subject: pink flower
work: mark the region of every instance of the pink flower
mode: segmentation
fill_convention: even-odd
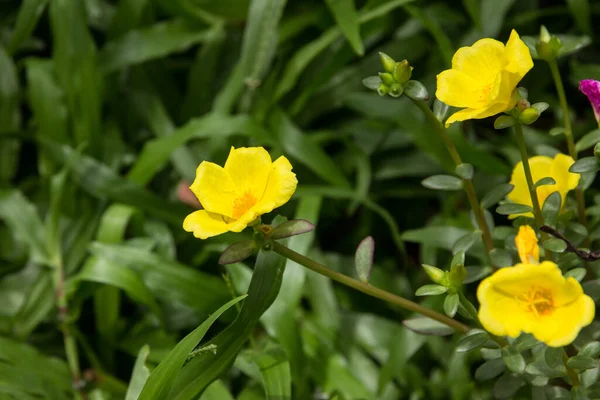
[[[596,80],[591,79],[588,79],[580,81],[580,91],[585,94],[588,98],[593,108],[596,119],[600,125],[600,82]]]

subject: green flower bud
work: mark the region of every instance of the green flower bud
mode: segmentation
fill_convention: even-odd
[[[550,34],[546,27],[542,26],[540,30],[539,40],[536,43],[536,50],[540,58],[547,61],[551,61],[557,58],[560,48],[561,50],[562,45],[561,41],[555,36]]]
[[[377,90],[377,91],[380,96],[384,96],[388,94],[390,90],[390,88],[383,83],[382,83]]]
[[[380,72],[379,75],[379,76],[384,84],[389,86],[395,83],[394,76],[393,78],[392,74],[385,72],[384,73]]]
[[[518,101],[516,107],[521,111],[531,107],[531,105],[529,101],[525,99],[522,99]]]
[[[411,79],[412,73],[413,68],[406,59],[395,64],[393,75],[396,81],[403,84]]]
[[[457,289],[461,287],[466,277],[466,267],[462,264],[457,264],[452,266],[448,275],[448,280],[451,286]]]
[[[391,96],[396,98],[401,96],[403,92],[404,88],[403,87],[400,83],[392,83],[394,84],[390,85],[390,91],[389,93]]]
[[[597,159],[600,160],[600,142],[594,146],[594,154]]]
[[[535,122],[539,118],[541,114],[540,113],[536,108],[531,107],[522,111],[518,118],[520,122],[526,125],[529,125]]]
[[[430,265],[424,264],[421,265],[431,280],[435,283],[440,284],[444,284],[445,278],[446,273],[442,270],[436,267]]]
[[[396,63],[391,57],[384,53],[380,52],[379,53],[381,62],[386,72],[390,73],[391,75],[394,71],[394,68]]]

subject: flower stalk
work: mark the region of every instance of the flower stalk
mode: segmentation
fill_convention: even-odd
[[[580,382],[579,377],[576,371],[568,365],[568,358],[569,358],[564,347],[563,348],[563,352],[562,357],[567,373],[567,375],[571,381],[572,388],[580,385]]]
[[[533,181],[526,144],[521,124],[516,121],[514,128],[515,137],[521,156],[525,176],[532,202],[533,213],[536,224],[539,230],[544,224],[544,220],[538,198],[536,188]],[[547,234],[543,231],[541,231],[542,239],[545,242],[548,238]],[[547,258],[553,261],[553,256],[551,252],[546,252]]]
[[[355,279],[348,276],[332,270],[321,264],[316,262],[311,259],[300,254],[273,240],[273,245],[272,250],[281,255],[313,271],[354,289],[366,294],[428,317],[452,328],[456,331],[463,334],[469,331],[469,327],[462,323],[430,309],[409,300]]]
[[[486,254],[490,265],[494,265],[491,260],[490,253],[494,248],[493,239],[482,207],[479,201],[473,184],[471,179],[463,179],[463,187],[475,216],[482,234],[483,243],[486,249]],[[437,131],[449,152],[456,166],[464,164],[454,144],[448,135],[444,126],[435,116],[425,102],[413,99],[411,99],[416,106],[421,110],[427,119],[434,127]]]
[[[577,162],[577,153],[574,141],[571,121],[569,117],[569,110],[564,87],[557,63],[556,58],[547,61],[548,62],[557,92],[563,115],[563,120],[567,145],[569,154]],[[580,222],[587,230],[588,226],[586,218],[585,202],[583,190],[579,188],[576,188],[576,194],[578,217]],[[590,247],[589,235],[585,235],[586,247]]]

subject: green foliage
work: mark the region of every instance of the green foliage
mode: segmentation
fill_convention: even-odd
[[[496,268],[512,266],[517,258],[514,245],[515,228],[532,220],[505,216],[533,211],[530,206],[508,202],[510,172],[520,156],[507,130],[518,118],[529,125],[525,133],[530,156],[568,152],[557,93],[544,59],[560,58],[578,161],[571,167],[585,192],[587,223],[576,223],[576,196],[549,195],[542,208],[545,223],[563,232],[577,249],[599,247],[600,197],[593,180],[600,165],[592,150],[600,140],[591,107],[577,89],[577,80],[598,77],[597,5],[585,0],[570,0],[560,4],[490,0],[453,2],[437,0],[233,0],[211,1],[171,0],[27,0],[0,4],[0,371],[0,399],[162,399],[241,400],[314,398],[392,400],[398,399],[591,398],[599,392],[597,358],[600,353],[597,322],[584,329],[566,355],[526,334],[501,345],[477,324],[476,285]],[[266,239],[251,236],[250,229],[201,241],[182,229],[183,218],[200,207],[188,189],[202,160],[222,165],[231,146],[266,146],[274,160],[282,154],[291,161],[300,185],[290,202],[261,220],[275,228]],[[457,110],[436,99],[436,75],[450,66],[455,50],[486,36],[505,41],[514,27],[522,36],[537,63],[522,83],[537,102],[521,114],[452,125],[446,132],[463,159],[455,161],[432,124]],[[271,251],[273,239],[333,270],[451,317],[468,327],[461,331],[343,286]],[[559,238],[545,238],[539,243],[556,258],[566,277],[576,278],[595,301],[600,298],[595,262],[584,265]],[[463,189],[472,181],[496,248],[488,254],[486,238]],[[569,366],[579,374],[581,385],[569,392]],[[546,176],[535,183],[538,191],[550,190],[553,179]]]

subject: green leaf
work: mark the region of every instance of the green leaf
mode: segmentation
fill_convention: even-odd
[[[125,400],[136,400],[139,398],[140,394],[150,375],[150,371],[146,365],[146,361],[150,352],[149,346],[145,344],[139,351],[132,373],[126,395]]]
[[[271,239],[276,240],[294,236],[299,235],[313,231],[315,227],[312,223],[306,220],[302,219],[293,219],[285,222],[275,227],[273,231],[270,236]]]
[[[518,351],[515,347],[511,346],[507,346],[502,349],[502,357],[505,363],[507,368],[512,372],[517,374],[521,374],[525,371],[526,363],[520,351]]]
[[[510,184],[506,183],[502,184],[496,186],[485,195],[482,200],[481,203],[482,208],[486,209],[489,208],[505,198],[514,188],[514,186]]]
[[[85,281],[101,283],[113,286],[122,289],[134,300],[149,306],[156,315],[161,318],[162,313],[152,293],[137,273],[130,269],[124,268],[120,265],[103,258],[97,259],[93,258],[89,258],[82,269],[73,279],[76,281]]]
[[[48,264],[52,264],[46,242],[44,226],[38,214],[35,206],[17,190],[0,190],[0,217],[8,226],[14,234],[17,239],[28,246],[32,259],[37,262]]]
[[[362,80],[362,84],[369,89],[374,90],[378,90],[382,83],[381,77],[377,76],[370,76]]]
[[[139,397],[140,400],[163,399],[167,397],[176,378],[188,355],[199,343],[213,323],[226,311],[234,305],[247,297],[247,294],[236,298],[230,301],[221,307],[199,326],[178,343],[165,359],[154,369],[148,378]]]
[[[576,279],[577,281],[581,282],[585,276],[587,272],[588,271],[584,268],[575,268],[568,271],[563,275],[566,277],[572,277]]]
[[[583,174],[581,173],[596,172],[600,170],[600,165],[595,157],[585,157],[578,160],[569,168],[569,172]]]
[[[543,376],[551,378],[556,378],[566,376],[566,369],[562,363],[560,363],[555,367],[551,367],[547,364],[546,364],[545,357],[528,364],[525,369],[526,373],[536,376]]]
[[[454,255],[462,251],[466,253],[481,237],[482,233],[481,231],[474,231],[466,234],[461,237],[456,241],[452,247],[452,251],[453,255]]]
[[[224,303],[229,296],[229,291],[222,279],[193,269],[169,259],[155,255],[143,249],[125,245],[110,245],[95,242],[90,248],[91,252],[101,260],[105,260],[122,268],[128,268],[138,273],[144,283],[157,298],[168,301],[183,304],[207,314],[220,304]]]
[[[429,99],[429,94],[426,87],[420,82],[415,80],[410,80],[404,84],[403,89],[404,87],[404,94],[413,99],[419,101],[424,101]]]
[[[561,253],[565,251],[567,247],[566,243],[561,239],[557,238],[553,238],[548,240],[543,243],[543,247],[548,250],[557,253]]]
[[[508,251],[504,249],[496,248],[490,252],[490,257],[494,266],[501,267],[513,266],[512,257]]]
[[[146,28],[131,31],[123,36],[107,43],[99,54],[100,66],[103,73],[109,73],[151,60],[161,58],[173,53],[184,51],[195,44],[206,39],[208,35],[206,30],[200,30],[195,26],[182,20],[174,19],[165,22],[161,22]]]
[[[463,179],[468,180],[472,179],[474,174],[474,170],[472,165],[467,163],[462,163],[456,167],[455,171],[458,176]]]
[[[210,385],[209,385],[199,399],[200,400],[234,400],[234,398],[231,394],[222,380],[217,380]],[[242,397],[238,397],[239,400]]]
[[[434,101],[433,108],[433,112],[436,117],[437,121],[443,122],[446,118],[449,110],[449,106],[446,104],[440,101],[436,98]]]
[[[482,22],[482,37],[496,37],[499,33],[503,25],[506,15],[515,2],[515,0],[505,0],[501,1],[493,0],[481,0],[481,14],[480,19]]]
[[[446,325],[434,320],[427,317],[419,317],[415,318],[409,319],[403,321],[403,325],[410,330],[419,334],[425,335],[442,336],[446,336],[455,333],[453,329]]]
[[[511,374],[508,371],[498,379],[495,383],[493,388],[492,393],[493,398],[500,399],[512,399],[520,388],[521,387],[526,384],[526,382],[523,377],[516,375]]]
[[[469,352],[478,348],[482,346],[487,343],[490,338],[488,333],[480,329],[472,329],[464,336],[457,342],[455,351],[459,353]]]
[[[40,17],[47,6],[48,0],[24,0],[19,8],[16,22],[7,49],[10,54],[14,53],[25,40],[28,39],[31,34],[34,30],[38,22]]]
[[[537,181],[534,185],[534,187],[538,188],[538,187],[546,185],[555,185],[556,183],[556,181],[551,177],[546,177]]]
[[[435,175],[425,179],[421,182],[424,187],[435,190],[442,190],[451,191],[462,190],[462,180],[456,177],[448,175]]]
[[[531,207],[526,205],[519,204],[513,203],[505,203],[500,205],[496,209],[497,213],[502,215],[519,214],[531,212],[533,211]]]
[[[585,293],[591,297],[594,301],[597,301],[600,297],[600,280],[588,280],[582,284]]]
[[[444,306],[444,311],[449,317],[453,318],[457,311],[458,306],[459,302],[459,297],[457,293],[452,293],[445,297],[443,308]]]
[[[359,279],[363,282],[368,282],[372,270],[373,264],[375,245],[374,239],[370,236],[368,236],[360,242],[355,252],[355,266]]]
[[[248,296],[234,322],[206,345],[216,345],[218,350],[216,355],[209,353],[203,353],[189,361],[181,371],[168,398],[180,400],[185,399],[194,399],[211,383],[229,369],[237,354],[248,340],[261,315],[270,307],[279,292],[286,259],[272,251],[268,252],[260,251],[258,256],[248,291]],[[279,224],[284,221],[274,221]]]
[[[251,256],[257,249],[257,246],[254,240],[245,240],[231,245],[226,249],[224,250],[219,259],[218,263],[221,265],[225,265],[240,262]]]
[[[353,0],[326,0],[326,4],[333,15],[337,24],[346,38],[353,48],[356,53],[361,57],[364,53],[364,47],[360,35],[360,27],[358,19],[358,14]]]
[[[599,365],[596,359],[588,356],[578,355],[568,358],[567,365],[571,368],[578,370],[586,370],[595,368]]]
[[[447,292],[447,288],[444,286],[436,284],[430,284],[422,286],[415,292],[416,297],[417,296],[424,296],[439,295]]]
[[[267,400],[292,399],[291,388],[292,384],[290,370],[290,365],[285,352],[280,346],[273,346],[259,352],[253,358],[260,371]]]
[[[585,135],[578,140],[575,147],[576,151],[579,152],[586,150],[595,146],[600,140],[600,129],[595,129]]]
[[[0,181],[5,186],[8,181],[12,179],[16,172],[18,166],[20,145],[18,141],[13,139],[2,138],[4,133],[13,134],[19,130],[21,121],[19,80],[17,68],[13,60],[0,44],[0,70],[2,73],[0,79]]]
[[[583,356],[590,357],[595,359],[596,358],[600,355],[600,342],[598,341],[593,341],[588,343],[579,351],[578,356]]]
[[[494,358],[496,359],[489,360],[485,362],[476,369],[475,374],[475,379],[482,381],[492,379],[498,376],[505,371],[506,367],[503,359],[501,358]]]
[[[498,130],[508,128],[514,125],[516,121],[514,117],[506,115],[502,115],[497,118],[494,122],[494,128]]]
[[[547,197],[542,206],[542,216],[546,224],[551,226],[555,226],[559,214],[561,210],[562,199],[559,192],[553,192]]]
[[[555,368],[561,364],[564,350],[562,348],[548,347],[547,347],[544,353],[544,359],[547,364],[552,368]]]

